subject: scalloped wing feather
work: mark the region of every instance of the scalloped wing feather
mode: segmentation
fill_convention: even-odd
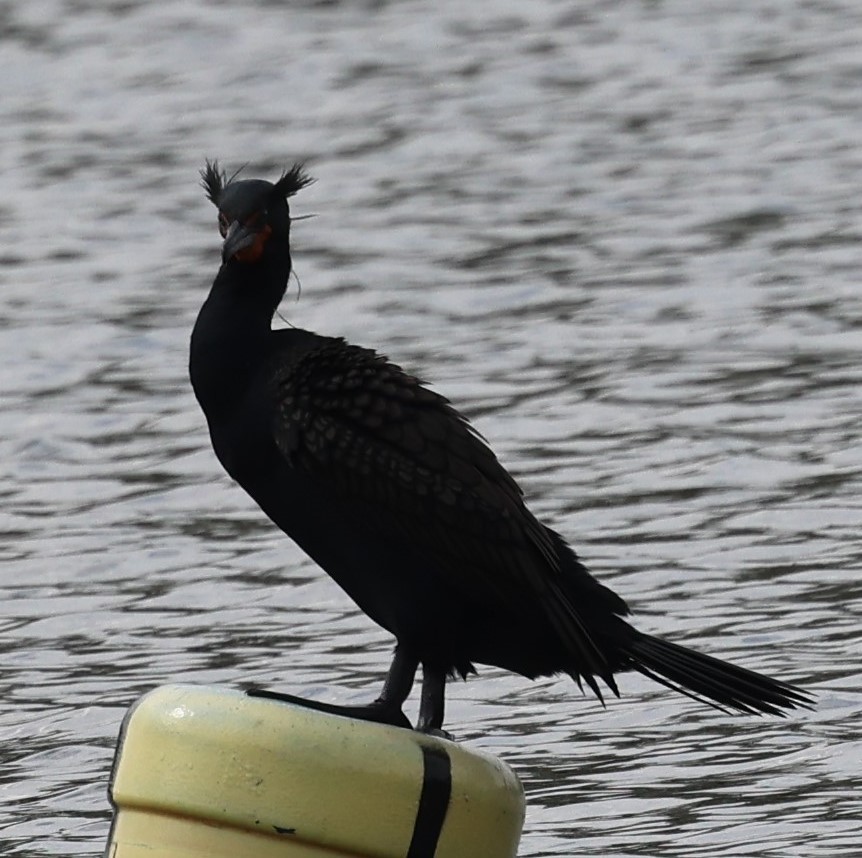
[[[578,669],[593,687],[592,673],[614,683],[607,664],[560,581],[559,553],[548,532],[526,508],[519,487],[481,437],[445,398],[423,387],[420,381],[372,351],[337,340],[330,340],[277,372],[273,378],[279,407],[273,434],[280,451],[292,465],[327,481],[332,491],[353,500],[438,561],[439,569],[462,591],[484,601],[494,595],[508,611],[534,611],[554,628]]]

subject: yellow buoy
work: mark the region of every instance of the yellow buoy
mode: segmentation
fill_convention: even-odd
[[[516,855],[524,814],[523,790],[514,772],[498,759],[452,742],[403,729],[334,715],[275,700],[247,696],[239,691],[188,685],[168,685],[146,694],[129,710],[121,729],[109,793],[115,811],[106,858],[382,858],[508,858]]]

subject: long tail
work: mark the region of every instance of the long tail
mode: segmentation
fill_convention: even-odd
[[[721,710],[734,709],[745,713],[783,715],[785,709],[811,708],[813,700],[811,695],[797,687],[690,649],[631,629],[633,635],[620,646],[620,653],[626,661],[624,668],[634,670],[669,688]]]

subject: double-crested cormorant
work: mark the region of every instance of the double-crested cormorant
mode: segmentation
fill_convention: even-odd
[[[216,205],[223,244],[221,266],[191,334],[191,384],[208,421],[213,447],[224,468],[254,499],[264,512],[333,578],[370,618],[396,636],[395,656],[380,698],[354,714],[394,724],[407,724],[401,710],[421,663],[423,676],[418,729],[442,730],[446,677],[473,673],[475,663],[496,665],[531,678],[565,672],[601,697],[599,679],[618,696],[614,673],[632,670],[719,708],[772,714],[810,704],[810,696],[796,687],[638,631],[622,618],[630,613],[626,603],[589,573],[558,533],[543,525],[527,508],[521,490],[482,439],[448,401],[383,356],[339,339],[297,329],[271,330],[271,320],[285,292],[291,270],[289,198],[312,181],[298,163],[277,181],[227,179],[216,163],[208,163],[201,175],[208,198]]]

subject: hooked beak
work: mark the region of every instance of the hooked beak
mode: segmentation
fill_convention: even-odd
[[[257,231],[252,227],[243,224],[238,221],[233,221],[228,228],[225,237],[222,249],[222,259],[224,263],[232,258],[238,253],[254,244],[257,236]]]

